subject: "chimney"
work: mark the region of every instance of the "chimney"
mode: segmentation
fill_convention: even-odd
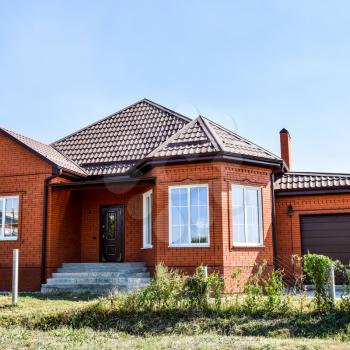
[[[291,169],[292,162],[291,157],[291,137],[288,131],[284,128],[280,131],[280,141],[281,157],[287,165],[289,169],[290,171]]]

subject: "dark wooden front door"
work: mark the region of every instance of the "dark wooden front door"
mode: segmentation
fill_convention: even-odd
[[[123,261],[124,255],[124,206],[120,205],[114,205],[116,206],[101,207],[101,230],[100,228],[101,235],[101,260],[103,261],[118,262]]]

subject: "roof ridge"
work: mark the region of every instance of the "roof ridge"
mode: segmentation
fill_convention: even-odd
[[[216,143],[219,151],[224,151],[225,149],[225,148],[219,137],[213,128],[207,123],[206,118],[200,115],[199,117],[201,121],[202,121],[204,125],[207,129],[208,133],[209,132]]]
[[[197,122],[199,117],[197,117],[184,126],[174,134],[166,140],[144,157],[144,159],[150,158],[151,157],[155,154],[161,149],[167,145],[169,145],[174,139],[180,135],[185,131],[186,131],[191,127]]]
[[[188,122],[191,120],[191,119],[183,115],[165,107],[145,98],[142,99],[137,101],[138,102],[133,103],[128,106],[123,108],[96,121],[88,125],[57,140],[51,143],[51,145],[53,145],[62,141],[87,129],[102,122],[119,114],[126,110],[135,106],[143,102],[147,103],[152,106],[156,108],[160,109],[170,114],[172,114]]]
[[[282,159],[280,157],[264,148],[249,140],[234,132],[229,129],[226,128],[212,120],[206,117],[202,117],[204,118],[210,123],[214,124],[217,127],[227,132],[233,136],[250,144],[255,146],[259,149],[274,157],[278,159]]]

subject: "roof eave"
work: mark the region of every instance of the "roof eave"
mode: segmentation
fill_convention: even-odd
[[[295,196],[316,195],[324,195],[339,194],[343,194],[350,193],[350,187],[328,187],[330,188],[309,189],[291,189],[287,190],[283,189],[275,189],[275,195],[279,197]]]
[[[177,156],[164,157],[154,158],[150,158],[144,159],[130,169],[127,173],[131,176],[142,173],[146,168],[148,172],[153,166],[166,165],[180,163],[195,163],[208,161],[211,162],[225,161],[245,164],[249,164],[258,165],[264,167],[275,168],[281,169],[283,165],[283,162],[279,160],[268,160],[264,158],[254,157],[244,157],[241,155],[236,155],[231,153],[221,152],[209,152],[211,153],[196,154]]]

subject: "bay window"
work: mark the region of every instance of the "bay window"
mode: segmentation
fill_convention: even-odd
[[[169,188],[169,232],[170,246],[209,246],[209,216],[208,193],[208,185],[191,185],[189,186],[176,186]]]
[[[260,246],[263,244],[262,233],[262,216],[261,193],[261,189],[256,187],[249,187],[234,185],[232,187],[232,206],[233,238],[233,244],[239,246]]]
[[[7,197],[0,197],[0,240],[16,240],[18,236],[18,218],[19,196],[9,196]]]

